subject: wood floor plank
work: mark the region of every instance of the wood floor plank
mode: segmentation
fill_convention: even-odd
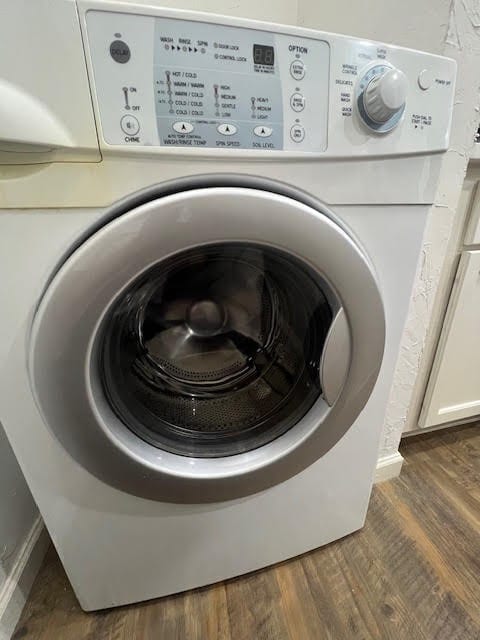
[[[392,592],[401,595],[411,620],[409,624],[402,625],[398,635],[399,638],[432,638],[431,629],[426,623],[432,612],[441,609],[443,605],[443,594],[440,590],[435,572],[428,564],[422,554],[416,547],[416,543],[404,528],[401,518],[399,518],[396,506],[391,504],[381,487],[377,487],[372,497],[371,509],[378,517],[369,519],[372,547],[382,562],[386,580]]]
[[[448,468],[442,461],[441,457],[434,462],[429,461],[425,461],[423,468],[424,471],[423,476],[436,486],[437,494],[442,494],[447,503],[458,513],[458,517],[467,524],[476,536],[480,529],[480,497],[476,491],[466,490],[464,485],[459,477],[458,473],[452,474],[448,472]]]
[[[50,550],[36,580],[14,635],[16,640],[200,640],[480,640],[480,424],[411,438],[402,444],[405,465],[400,478],[374,487],[365,527],[361,531],[301,557],[231,581],[142,604],[89,614],[81,611],[55,552]]]
[[[53,548],[50,548],[35,584],[35,599],[30,599],[23,613],[13,638],[26,638],[34,640],[52,640],[52,630],[55,630],[55,640],[70,640],[77,637],[89,638],[91,627],[95,622],[95,617],[90,617],[81,610],[71,588],[66,575]]]
[[[191,592],[185,595],[185,616],[186,620],[185,637],[194,640],[203,640],[210,637],[214,640],[231,640],[228,613],[228,606],[226,592],[224,584],[220,584],[204,589]]]
[[[305,555],[301,560],[307,582],[322,621],[326,640],[341,638],[348,638],[352,628],[357,625],[355,621],[360,615],[339,566],[332,554],[327,552],[329,548],[325,547],[321,553],[315,552]]]
[[[343,545],[331,545],[330,550],[336,559],[349,588],[352,597],[355,603],[355,607],[359,614],[359,619],[356,621],[352,615],[349,616],[349,634],[366,638],[378,638],[382,637],[381,631],[383,626],[380,618],[376,616],[368,599],[363,584],[358,579],[353,567],[347,561],[342,551]]]
[[[470,607],[464,608],[467,587],[466,582],[458,577],[448,564],[447,555],[442,555],[436,547],[428,528],[424,530],[424,518],[417,519],[408,505],[398,500],[396,489],[399,481],[380,487],[381,492],[390,502],[392,514],[393,535],[402,535],[408,547],[404,547],[401,554],[392,553],[389,563],[394,569],[395,578],[399,588],[408,596],[412,611],[416,612],[420,628],[427,637],[442,640],[478,640],[480,627],[470,616],[476,616],[476,599],[471,602]],[[385,529],[379,533],[379,543],[387,537]],[[404,552],[408,548],[408,555]]]
[[[397,640],[404,637],[413,637],[424,640],[425,637],[415,620],[408,602],[400,588],[396,585],[387,569],[392,547],[388,544],[383,552],[376,543],[373,523],[374,519],[381,523],[385,517],[384,506],[374,491],[375,495],[370,515],[364,528],[358,535],[349,537],[344,540],[340,548],[348,564],[356,575],[359,587],[354,595],[356,600],[362,597],[368,604],[372,615],[376,618],[379,629],[378,636],[385,640]]]
[[[258,640],[289,640],[290,636],[283,615],[283,610],[281,604],[281,592],[275,579],[274,568],[269,569],[259,572],[228,582],[226,588],[231,637],[235,640],[250,640],[254,638]]]
[[[174,640],[184,640],[186,637],[186,621],[184,611],[184,594],[179,596],[169,597],[161,600],[148,603],[139,611],[139,615],[137,627],[141,640],[155,640],[158,638],[168,638]]]
[[[425,465],[421,477],[406,470],[405,476],[395,483],[395,495],[397,504],[404,514],[404,518],[416,532],[418,542],[437,564],[437,575],[454,590],[458,599],[465,604],[476,600],[480,603],[480,592],[478,581],[480,574],[480,539],[477,528],[472,527],[469,520],[463,519],[457,506],[447,499],[447,494],[432,481],[428,473],[429,467]],[[478,624],[480,625],[480,607],[472,612],[476,614]],[[410,505],[405,504],[407,492]],[[421,518],[416,514],[421,514]]]
[[[280,602],[289,637],[292,640],[303,640],[307,638],[315,637],[316,633],[328,640],[332,637],[320,616],[301,562],[295,561],[280,564],[274,571],[277,582],[279,586],[281,598]]]
[[[448,440],[444,443],[444,448],[448,450],[450,454],[454,454],[459,462],[463,467],[466,474],[466,478],[471,484],[471,488],[478,492],[480,485],[480,436],[457,439],[456,441]]]

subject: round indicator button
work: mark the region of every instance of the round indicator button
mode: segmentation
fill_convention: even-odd
[[[296,112],[302,112],[305,107],[305,98],[302,94],[298,93],[293,93],[290,99],[290,105],[292,109]]]
[[[190,133],[194,130],[194,126],[189,122],[180,121],[173,123],[173,128],[177,133],[186,134]]]
[[[121,128],[124,133],[130,136],[134,136],[138,133],[140,129],[140,125],[136,117],[132,115],[126,115],[121,118],[120,123]]]
[[[114,40],[110,45],[110,54],[115,62],[123,64],[128,62],[131,56],[130,49],[128,45],[124,41],[120,40]]]
[[[304,78],[305,74],[305,66],[303,61],[301,60],[293,60],[290,66],[290,73],[293,78],[297,80],[300,80]]]
[[[222,135],[226,136],[230,136],[234,135],[237,131],[237,127],[234,125],[230,123],[222,123],[217,126],[217,131]]]
[[[293,141],[297,143],[299,143],[303,141],[305,137],[305,131],[302,125],[296,124],[291,127],[290,132],[290,136]]]
[[[427,69],[423,69],[420,73],[418,77],[418,83],[419,87],[423,90],[428,90],[431,86],[433,82],[433,77],[432,72]]]
[[[272,128],[269,127],[264,125],[259,125],[254,128],[254,134],[259,137],[267,137],[271,136],[273,132]]]

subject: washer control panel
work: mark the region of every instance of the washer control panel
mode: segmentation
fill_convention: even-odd
[[[372,156],[395,156],[443,151],[448,147],[457,64],[448,58],[371,41],[299,28],[178,10],[101,0],[77,0],[84,39],[86,58],[101,147],[114,153],[189,154],[249,157],[317,156],[346,158]]]
[[[329,44],[325,41],[252,29],[179,19],[100,11],[87,11],[86,21],[103,136],[109,145],[150,145],[166,147],[233,149],[322,152],[327,146],[328,89],[330,58]]]

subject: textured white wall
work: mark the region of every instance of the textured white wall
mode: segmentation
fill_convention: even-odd
[[[392,389],[380,451],[380,458],[386,458],[397,451],[402,432],[416,429],[424,391],[450,287],[456,247],[463,224],[462,211],[457,212],[457,206],[479,116],[480,22],[480,4],[474,0],[405,0],[401,2],[390,0],[359,0],[355,2],[335,3],[324,0],[299,0],[299,25],[385,41],[456,58],[458,65],[458,72],[450,150],[444,157],[435,203],[429,214],[422,253]]]
[[[419,49],[438,54],[442,54],[450,9],[450,0],[404,0],[400,2],[393,0],[339,0],[298,0],[298,22],[300,26],[382,41],[392,44]]]
[[[422,256],[400,353],[386,421],[380,455],[385,457],[397,449],[401,432],[418,429],[418,418],[451,284],[459,237],[463,228],[465,211],[458,204],[476,129],[479,121],[480,47],[480,6],[473,0],[451,0],[448,25],[444,40],[443,53],[458,60],[458,73],[451,141],[451,148],[444,158],[435,204],[430,213],[425,234]]]
[[[295,25],[297,21],[298,9],[298,0],[271,0],[267,1],[255,0],[122,0],[122,2],[129,2],[137,4],[156,5],[178,9],[197,11],[210,12],[222,15],[232,16]]]

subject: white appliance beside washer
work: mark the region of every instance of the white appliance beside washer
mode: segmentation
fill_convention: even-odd
[[[39,35],[28,30],[28,46],[19,48],[15,69],[3,65],[1,91],[8,95],[9,126],[0,128],[0,157],[4,165],[0,219],[2,292],[0,417],[82,606],[90,610],[161,596],[236,576],[294,556],[358,530],[364,522],[376,464],[378,443],[419,254],[426,215],[434,194],[442,153],[448,145],[455,74],[454,61],[392,46],[297,28],[131,4],[57,1],[53,23],[38,13]],[[44,67],[45,60],[62,59],[63,65]]]

